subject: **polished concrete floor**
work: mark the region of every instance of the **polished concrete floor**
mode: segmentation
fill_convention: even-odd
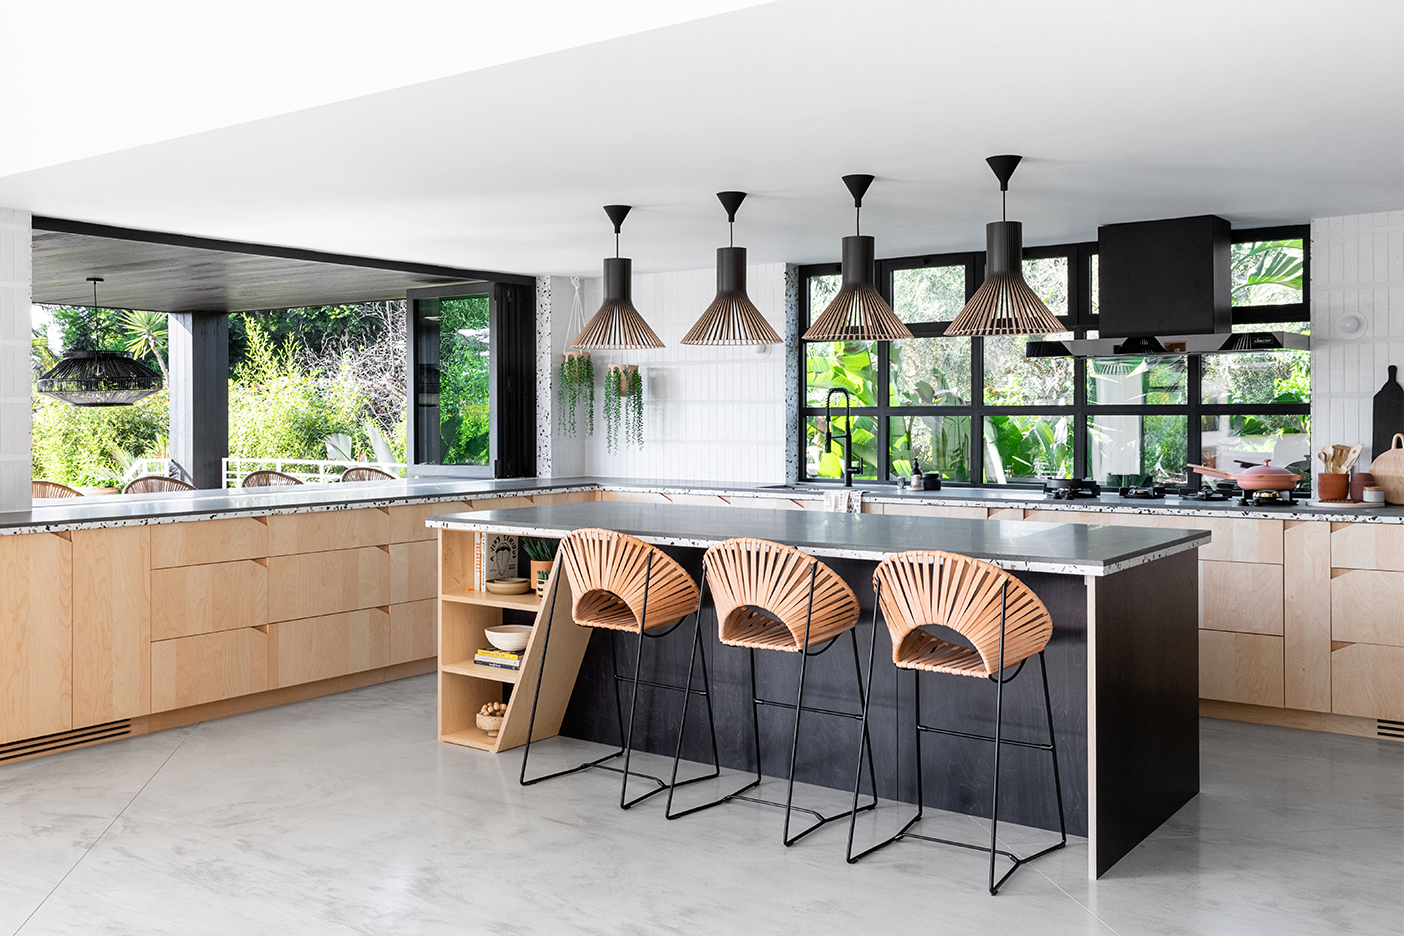
[[[904,842],[851,867],[842,863],[843,828],[824,829],[789,850],[779,845],[779,811],[739,803],[668,823],[654,800],[623,814],[614,805],[618,775],[594,772],[522,789],[516,783],[519,755],[492,756],[438,743],[434,737],[434,681],[430,676],[0,767],[0,934],[572,934],[1002,933],[1245,934],[1404,933],[1404,744],[1203,720],[1203,793],[1099,882],[1085,880],[1086,848],[1081,841],[1019,872],[996,899],[985,894],[981,856],[935,845]],[[559,739],[542,746],[543,762],[576,763],[589,745]],[[963,816],[936,816],[925,831],[978,836],[984,826]],[[860,831],[870,836],[908,811],[892,804]],[[801,788],[808,801],[837,806],[844,798],[832,791]],[[1021,845],[1047,835],[1010,828],[1008,842]]]

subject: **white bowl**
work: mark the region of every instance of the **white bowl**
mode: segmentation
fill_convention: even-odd
[[[510,652],[522,652],[526,647],[534,627],[527,625],[499,625],[499,626],[485,628],[485,635],[488,641],[497,649]]]

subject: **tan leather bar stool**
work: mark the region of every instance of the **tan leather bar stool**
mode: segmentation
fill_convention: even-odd
[[[793,806],[794,779],[801,715],[807,712],[861,720],[863,714],[804,706],[805,675],[809,658],[827,651],[845,632],[850,636],[860,704],[864,696],[862,673],[854,630],[859,614],[859,603],[851,587],[828,566],[790,546],[753,538],[734,538],[712,546],[704,555],[702,590],[711,587],[720,643],[748,650],[749,658],[756,777],[743,787],[716,800],[673,813],[671,791],[665,816],[673,820],[735,799],[786,809],[783,840],[787,847],[827,823],[850,815],[850,811],[826,817],[815,810]],[[781,803],[743,795],[762,782],[758,710],[762,705],[793,709],[795,716],[786,801]],[[756,688],[755,650],[778,651],[799,654],[799,687],[795,703],[760,698]],[[792,837],[789,830],[793,810],[813,815],[816,821]],[[687,706],[685,700],[672,776],[678,773]],[[699,615],[688,679],[701,647]],[[864,811],[876,807],[874,803],[853,810]]]
[[[847,859],[850,864],[878,849],[906,837],[984,851],[984,846],[921,835],[909,831],[922,817],[921,735],[924,731],[994,743],[989,889],[992,896],[1021,865],[1066,846],[1067,837],[1044,651],[1052,633],[1052,619],[1043,603],[1022,581],[990,563],[958,554],[938,551],[909,551],[883,559],[874,573],[874,652],[879,609],[886,621],[893,645],[893,660],[898,669],[913,672],[917,793],[917,813],[898,833],[854,856],[853,849],[854,822],[850,822]],[[1051,755],[1061,837],[1059,842],[1024,858],[997,848],[1000,749],[1004,744],[1046,751]],[[995,735],[990,736],[921,724],[919,675],[922,671],[991,680],[994,686]],[[1038,657],[1048,729],[1047,744],[1002,737],[1003,687],[1022,672],[1026,660]],[[974,645],[968,648],[945,640],[922,629],[934,625],[946,626]],[[996,855],[1010,859],[1014,864],[997,882],[995,878]],[[853,798],[856,805],[864,758],[860,747]],[[866,730],[869,698],[864,699],[864,722]],[[1014,672],[1006,677],[1005,670],[1018,664]],[[865,729],[861,745],[869,740]]]
[[[704,661],[701,690],[692,688],[692,670],[684,687],[640,679],[644,638],[660,638],[672,632],[689,614],[700,613],[700,588],[676,561],[649,543],[625,534],[601,529],[581,529],[564,536],[557,556],[573,594],[573,615],[576,625],[611,630],[610,648],[621,743],[620,750],[572,768],[528,779],[526,773],[542,678],[538,675],[519,783],[525,786],[595,767],[622,773],[620,805],[624,810],[670,786],[658,778],[629,770],[640,685],[685,692],[685,698],[695,694],[707,698],[709,722],[713,719],[708,679]],[[620,631],[638,636],[633,678],[619,674],[616,644]],[[631,800],[626,798],[629,775],[653,780],[656,788]],[[544,675],[557,590],[553,591],[551,612],[546,617],[540,672]],[[630,682],[632,690],[627,728],[623,721],[619,682]],[[713,773],[683,781],[683,785],[718,776],[715,725],[712,729]],[[625,758],[622,770],[604,763],[620,756]]]

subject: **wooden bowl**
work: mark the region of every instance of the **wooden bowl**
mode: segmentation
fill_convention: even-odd
[[[476,723],[479,728],[486,731],[489,737],[496,737],[503,723],[504,716],[498,716],[486,715],[480,712],[476,716]]]
[[[489,643],[497,649],[510,652],[520,652],[525,650],[533,629],[531,625],[499,625],[485,628],[484,634]]]
[[[495,594],[523,594],[532,590],[532,585],[530,580],[526,578],[500,578],[487,581],[485,584],[488,591]]]

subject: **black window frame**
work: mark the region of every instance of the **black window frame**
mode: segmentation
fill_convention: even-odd
[[[1186,403],[1120,406],[1087,404],[1086,358],[1074,358],[1072,404],[1035,406],[991,406],[984,399],[984,338],[974,337],[972,341],[970,403],[963,406],[892,406],[890,396],[891,343],[876,342],[877,367],[876,388],[877,407],[853,407],[853,417],[874,417],[878,452],[883,453],[875,479],[861,479],[864,484],[895,484],[890,465],[891,418],[933,415],[970,418],[970,482],[944,481],[943,485],[978,488],[1038,489],[1040,484],[1027,482],[997,483],[985,480],[983,434],[984,418],[989,415],[1070,416],[1073,423],[1073,477],[1087,477],[1087,425],[1089,415],[1186,416],[1186,461],[1202,462],[1202,416],[1311,415],[1311,404],[1205,404],[1202,399],[1203,355],[1186,355]],[[1068,314],[1057,317],[1077,339],[1099,328],[1099,316],[1092,313],[1092,262],[1098,251],[1096,241],[1024,248],[1023,260],[1068,257]],[[1233,307],[1233,325],[1310,322],[1310,225],[1289,225],[1233,230],[1232,243],[1301,239],[1303,246],[1303,282],[1301,303]],[[958,252],[882,259],[876,263],[876,286],[889,305],[893,300],[893,274],[899,270],[965,265],[965,295],[967,302],[984,279],[984,252]],[[808,475],[808,418],[823,415],[824,407],[808,405],[806,342],[799,338],[797,479],[804,483],[839,483],[834,479]],[[840,263],[801,265],[798,270],[799,334],[819,311],[810,309],[810,279],[841,273]],[[906,323],[916,338],[943,337],[949,324],[945,322]]]

